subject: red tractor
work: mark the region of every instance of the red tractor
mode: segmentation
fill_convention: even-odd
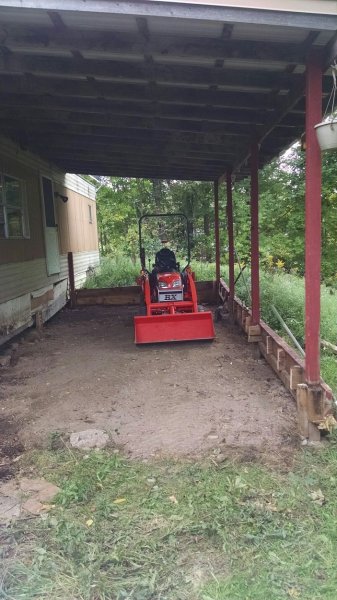
[[[198,306],[197,295],[194,277],[190,267],[190,249],[189,224],[186,215],[179,213],[170,213],[166,214],[146,214],[139,221],[139,239],[141,268],[141,274],[139,281],[141,288],[140,316],[134,317],[135,331],[135,344],[195,340],[213,340],[215,336],[212,313],[204,310]],[[142,244],[142,226],[144,219],[154,218],[158,221],[164,218],[180,217],[184,219],[186,224],[188,257],[186,266],[182,271],[173,251],[168,248],[164,247],[156,253],[152,271],[146,270],[146,261],[145,250]],[[162,244],[166,244],[166,240],[162,240]]]

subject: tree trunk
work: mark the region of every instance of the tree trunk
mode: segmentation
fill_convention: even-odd
[[[204,226],[204,234],[207,236],[211,235],[210,234],[210,219],[209,214],[205,214],[203,218]]]
[[[160,213],[166,211],[163,211],[162,206],[162,181],[158,179],[154,179],[152,180],[153,192],[153,196],[156,212]],[[166,236],[165,229],[165,227],[162,222],[158,222],[158,229],[159,237],[162,241]]]

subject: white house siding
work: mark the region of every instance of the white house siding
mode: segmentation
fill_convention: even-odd
[[[60,274],[47,277],[45,258],[17,263],[11,263],[0,266],[0,344],[4,343],[23,329],[32,325],[34,321],[34,315],[39,311],[43,321],[48,320],[65,305],[68,297],[68,260],[67,255],[60,255]],[[96,267],[99,263],[99,252],[97,251],[81,252],[73,254],[75,281],[76,287],[81,287],[85,281],[87,272],[90,267]]]
[[[38,320],[46,321],[65,305],[68,297],[68,251],[73,253],[75,283],[77,287],[81,287],[85,281],[88,268],[99,265],[99,260],[95,195],[95,187],[76,174],[63,173],[39,157],[23,150],[10,140],[0,136],[0,171],[25,181],[27,214],[29,225],[29,235],[15,239],[0,238],[0,345],[27,327],[31,326],[38,315]],[[41,180],[42,176],[50,178],[53,183],[56,220],[58,225],[57,234],[58,249],[60,260],[60,272],[50,276],[47,272],[46,251]],[[62,201],[66,196],[67,202]]]

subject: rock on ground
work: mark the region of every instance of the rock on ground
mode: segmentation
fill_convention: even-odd
[[[20,508],[20,502],[18,498],[10,496],[4,496],[0,494],[0,523],[4,523],[20,516],[21,509]]]
[[[22,512],[26,512],[37,515],[49,508],[45,503],[51,502],[60,490],[57,486],[43,479],[34,479],[24,478],[20,480],[12,480],[0,485],[0,523],[5,523],[21,516]]]
[[[70,442],[71,446],[77,448],[86,450],[94,448],[104,448],[108,444],[109,440],[109,436],[102,430],[94,429],[82,431],[80,432],[72,433],[70,437]]]

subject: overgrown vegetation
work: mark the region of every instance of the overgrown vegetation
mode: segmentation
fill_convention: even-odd
[[[287,600],[297,598],[304,600],[335,600],[337,584],[335,562],[337,539],[335,532],[337,464],[337,443],[333,438],[325,449],[298,451],[292,468],[285,472],[282,455],[277,469],[259,463],[227,460],[218,466],[210,460],[204,462],[167,460],[158,462],[129,461],[110,451],[92,452],[87,456],[65,450],[38,452],[28,455],[22,468],[51,480],[62,488],[54,507],[41,518],[20,521],[1,532],[2,550],[0,596],[6,600],[241,600]]]
[[[124,255],[134,260],[138,259],[138,220],[144,213],[163,212],[184,212],[191,222],[192,255],[195,261],[215,262],[213,184],[206,182],[161,181],[138,179],[106,178],[98,193],[97,206],[101,254],[108,256]],[[304,275],[304,161],[305,155],[295,146],[290,152],[274,160],[260,171],[260,256],[261,266],[267,268],[276,267],[292,273]],[[337,237],[337,186],[336,182],[337,158],[336,153],[325,153],[323,158],[322,219],[322,281],[330,285],[337,284],[337,263],[335,249]],[[243,262],[250,263],[249,179],[234,184],[234,222],[236,251]],[[227,244],[225,186],[220,186],[220,222],[222,259],[225,263],[227,255],[225,251]],[[180,246],[184,235],[181,229],[181,237],[173,240],[175,245]],[[156,245],[160,245],[159,226]]]
[[[281,269],[271,272],[262,271],[260,279],[261,292],[261,310],[262,318],[266,322],[292,345],[271,308],[274,305],[303,348],[305,347],[304,332],[304,278],[286,273]],[[337,340],[337,296],[335,290],[323,284],[321,288],[321,338],[335,345]],[[337,393],[337,366],[336,355],[322,348],[321,355],[321,373],[323,378],[332,388],[335,394]],[[250,295],[250,275],[248,269],[237,283],[237,294],[249,307],[251,302]]]
[[[117,255],[113,258],[105,257],[102,258],[100,267],[87,279],[86,288],[99,288],[121,286],[135,285],[137,278],[140,274],[140,265],[139,261],[134,261],[129,257],[121,255]],[[205,263],[193,261],[192,266],[198,281],[214,280],[215,275],[215,263]]]

